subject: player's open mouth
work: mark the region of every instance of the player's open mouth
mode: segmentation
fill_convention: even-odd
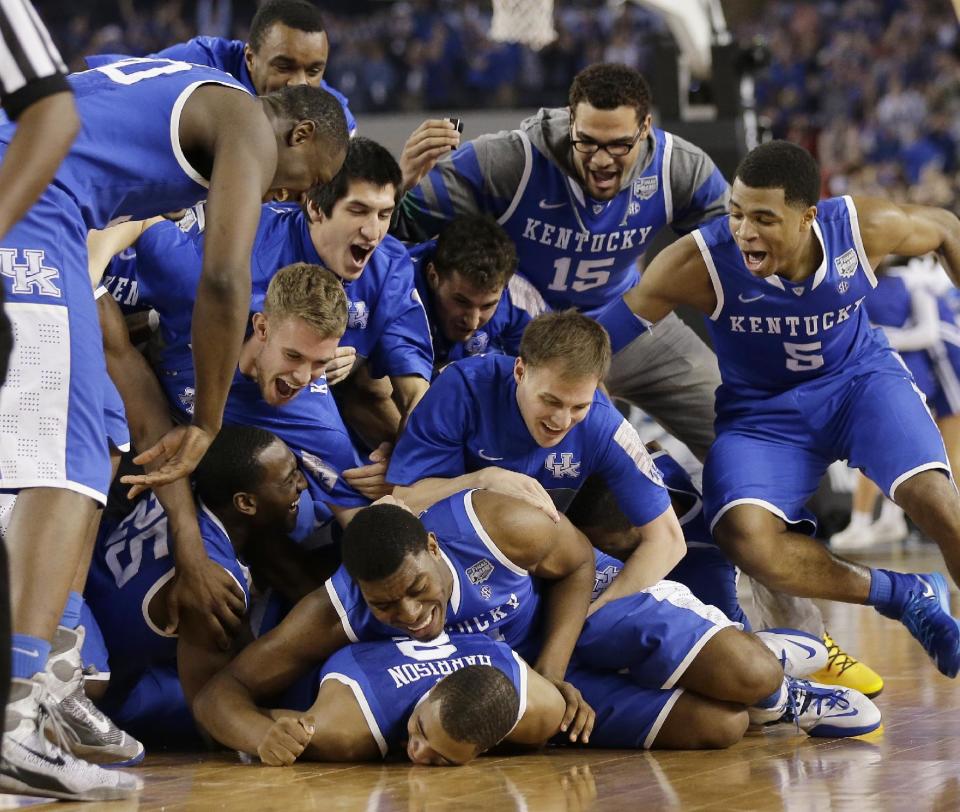
[[[356,244],[350,245],[350,252],[354,261],[357,266],[362,267],[364,266],[375,247],[374,245],[365,246]]]
[[[415,625],[411,625],[407,626],[408,632],[415,637],[430,629],[434,621],[436,613],[436,607],[433,607],[423,621]]]
[[[298,498],[289,505],[289,511],[294,514],[297,514],[299,510],[299,494]]]
[[[281,378],[275,378],[275,388],[280,398],[284,400],[288,400],[294,397],[299,392],[302,387],[297,387],[289,384]]]
[[[595,187],[605,191],[613,188],[620,173],[615,170],[600,171],[594,170],[588,170],[591,179]]]
[[[767,253],[762,251],[746,251],[741,249],[745,264],[750,271],[754,273],[758,272],[762,266],[767,256]]]
[[[567,431],[564,429],[558,429],[551,427],[545,423],[541,423],[542,428],[547,435],[551,437],[555,437],[563,435]]]

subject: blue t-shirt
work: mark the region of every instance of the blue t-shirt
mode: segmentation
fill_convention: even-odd
[[[507,643],[526,657],[534,656],[537,643],[539,596],[534,581],[526,570],[511,562],[499,549],[480,524],[472,504],[472,490],[460,492],[436,503],[420,517],[427,531],[435,534],[443,560],[453,577],[453,590],[447,607],[445,628],[448,632],[483,633]],[[358,586],[341,566],[326,583],[326,590],[339,616],[345,632],[352,643],[405,635],[405,631],[392,628],[376,620],[366,603]]]
[[[565,511],[589,475],[599,474],[613,493],[621,509],[636,527],[649,523],[671,506],[659,472],[633,427],[598,389],[586,417],[571,429],[559,444],[550,448],[540,448],[528,430],[518,407],[513,358],[502,356],[469,358],[450,365],[440,374],[410,416],[392,456],[387,477],[390,482],[406,486],[428,477],[454,478],[492,465],[528,475],[537,480],[551,495],[559,511]]]
[[[245,43],[240,40],[231,40],[224,38],[205,36],[198,36],[187,41],[166,48],[151,56],[172,59],[215,68],[229,74],[239,81],[250,93],[257,95],[244,58]],[[349,109],[347,97],[322,80],[320,86],[336,98],[342,106],[346,118],[348,132],[352,135],[357,131],[357,122]],[[124,56],[115,54],[99,54],[85,57],[88,66],[94,68],[125,58]]]
[[[436,314],[434,298],[426,279],[426,264],[432,260],[436,251],[436,239],[410,247],[410,256],[414,266],[416,287],[427,313],[432,340],[435,366],[437,370],[451,362],[475,355],[498,354],[517,356],[523,332],[532,319],[549,309],[546,303],[534,287],[525,279],[516,273],[511,277],[490,320],[464,342],[452,343],[442,334]]]

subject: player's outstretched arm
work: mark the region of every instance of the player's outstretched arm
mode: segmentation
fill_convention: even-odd
[[[687,235],[676,241],[657,255],[641,276],[640,281],[621,298],[604,308],[595,319],[608,330],[614,354],[626,346],[681,305],[691,306],[707,314],[712,313],[716,306],[716,296],[705,264],[694,237]]]
[[[187,101],[181,119],[180,142],[186,154],[206,156],[212,163],[207,205],[203,264],[192,320],[192,340],[197,391],[192,424],[187,429],[169,434],[140,456],[141,464],[160,462],[162,466],[139,481],[150,488],[192,473],[219,430],[223,411],[239,355],[248,315],[251,285],[250,276],[250,255],[259,219],[262,199],[269,189],[276,171],[277,140],[258,100],[240,92],[211,85],[198,88]]]
[[[543,644],[534,668],[558,688],[566,701],[567,709],[561,724],[561,730],[568,732],[571,740],[589,741],[595,714],[573,686],[564,681],[564,676],[585,619],[595,580],[595,561],[593,549],[586,538],[561,514],[559,522],[554,522],[541,511],[516,499],[487,491],[477,491],[472,496],[474,509],[482,525],[503,553],[516,565],[528,570],[531,575],[552,582],[546,591],[543,612]]]
[[[325,588],[313,592],[297,604],[280,625],[250,644],[200,691],[192,705],[196,720],[214,738],[225,746],[256,755],[274,723],[267,711],[257,706],[257,702],[281,692],[337,650],[350,643]]]
[[[917,256],[936,251],[944,261],[944,266],[955,286],[960,286],[960,220],[953,213],[941,208],[915,205],[901,204],[878,198],[857,197],[853,199],[857,209],[862,241],[869,260],[875,266],[887,255]]]

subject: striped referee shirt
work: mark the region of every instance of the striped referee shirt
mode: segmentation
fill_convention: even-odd
[[[66,68],[44,25],[29,0],[0,0],[0,104],[11,120],[15,120],[26,108],[47,96],[70,89],[65,77]]]

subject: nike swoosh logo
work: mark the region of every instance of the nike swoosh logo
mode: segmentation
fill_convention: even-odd
[[[924,592],[922,596],[928,598],[932,597],[936,597],[936,593],[931,584],[927,582],[922,579],[920,579],[924,586]]]
[[[550,203],[545,199],[541,199],[538,206],[542,209],[554,209],[566,206],[568,204],[564,201],[557,203]]]
[[[491,461],[499,461],[504,459],[503,457],[491,456],[484,453],[484,449],[480,449],[477,454],[482,458]]]
[[[26,655],[30,657],[39,657],[41,653],[37,650],[30,650],[19,648],[15,646],[11,648],[14,651]]]
[[[860,712],[856,709],[852,709],[843,713],[830,713],[822,718],[829,720],[833,719],[846,717],[857,716]]]
[[[84,716],[90,724],[103,734],[109,733],[111,729],[111,725],[107,719],[100,717],[96,714],[91,712],[81,704],[76,705],[82,710]]]
[[[808,659],[815,657],[818,651],[812,647],[803,644],[795,640],[791,639],[788,641],[793,645],[807,652],[808,652],[807,660]]]
[[[740,293],[738,297],[739,301],[743,303],[749,303],[757,301],[763,298],[765,294],[760,294],[757,296],[750,298],[745,298],[744,294]]]
[[[57,767],[63,767],[67,764],[62,756],[57,756],[56,758],[52,758],[46,754],[38,752],[30,748],[15,740],[12,742],[29,754],[42,761]]]

